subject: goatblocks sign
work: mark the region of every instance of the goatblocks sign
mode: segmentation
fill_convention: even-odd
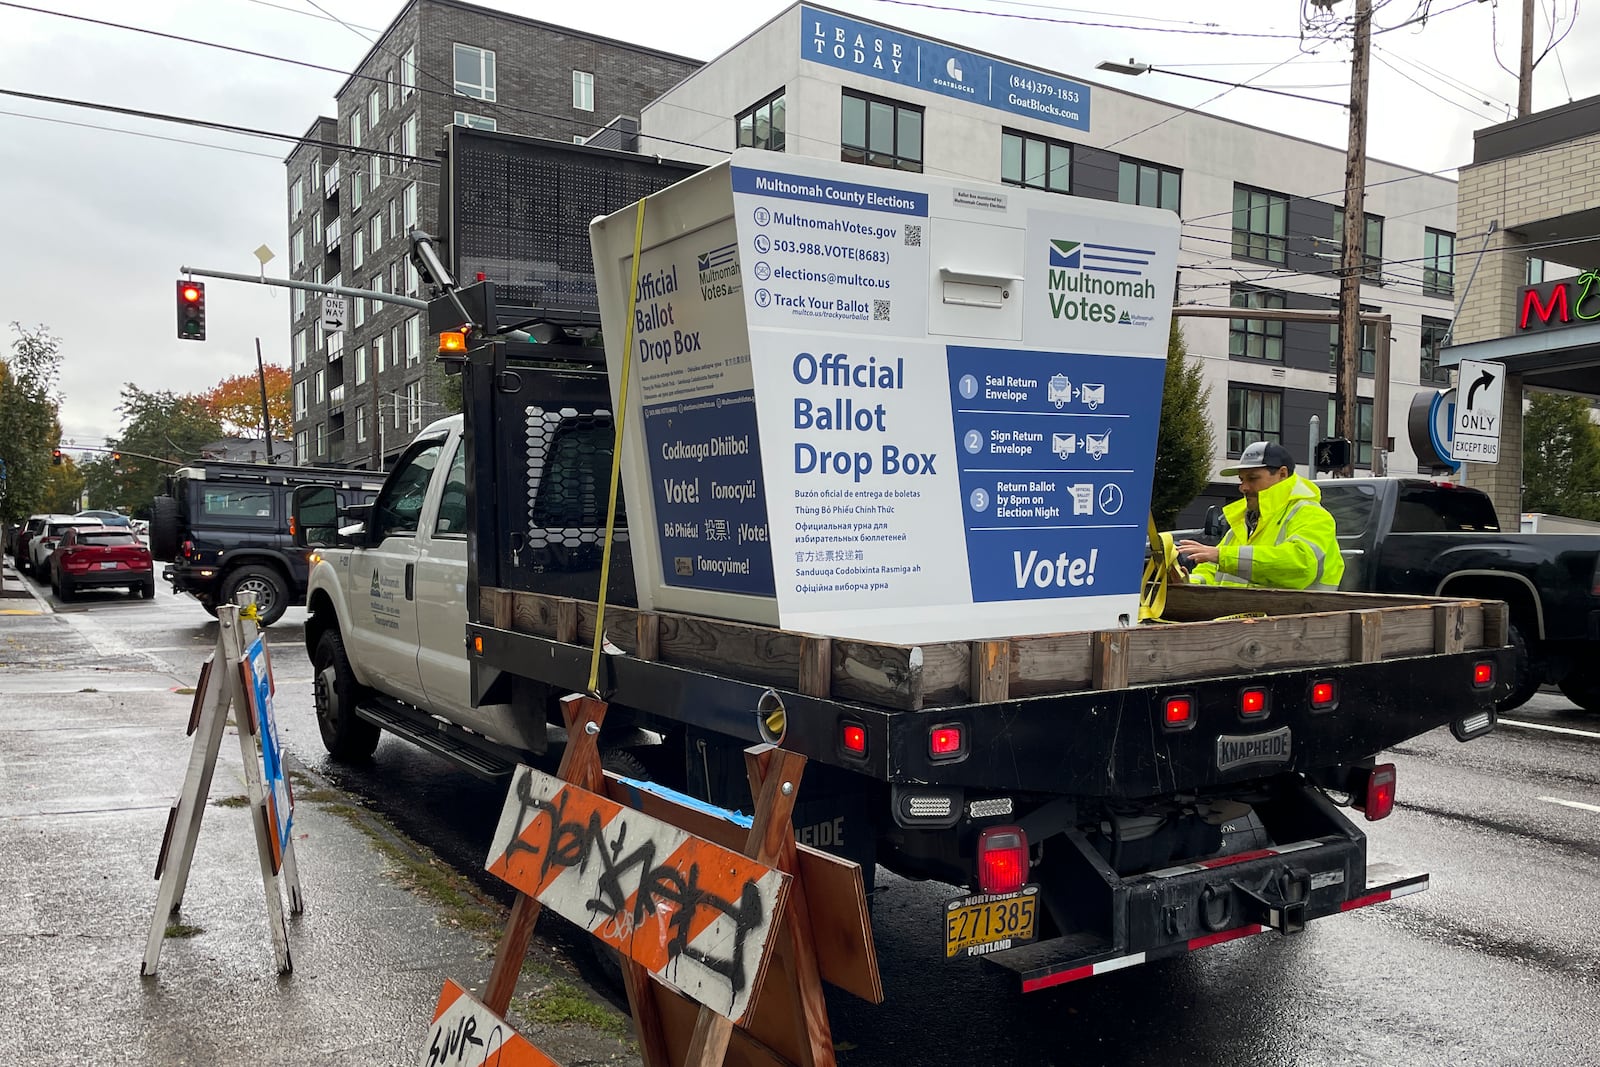
[[[660,576],[640,567],[642,603],[777,623],[789,630],[910,643],[1117,625],[1136,613],[1173,292],[1178,225],[1173,213],[743,150],[730,161],[651,198],[688,232],[645,247],[635,297],[633,367],[645,432],[628,477],[633,543],[654,542]],[[595,249],[626,289],[633,225],[631,210],[595,224]]]

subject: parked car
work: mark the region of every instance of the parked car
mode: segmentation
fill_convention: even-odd
[[[72,516],[63,514],[41,513],[30,516],[26,523],[15,535],[13,549],[13,556],[16,569],[21,573],[27,573],[30,568],[30,543],[45,527],[50,521],[70,521]]]
[[[78,513],[73,517],[84,519],[97,519],[105,526],[131,528],[132,520],[127,516],[116,511],[104,510],[85,510]]]
[[[154,598],[155,579],[152,555],[129,528],[102,526],[98,527],[73,527],[64,533],[50,560],[50,583],[54,592],[63,601],[71,600],[77,592],[85,588],[124,587],[146,599]]]

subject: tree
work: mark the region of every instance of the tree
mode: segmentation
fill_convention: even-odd
[[[122,433],[112,445],[123,452],[119,477],[95,481],[95,492],[101,491],[106,481],[113,482],[111,507],[123,507],[137,517],[148,517],[152,500],[163,490],[163,477],[173,466],[139,458],[138,454],[182,462],[199,459],[203,448],[222,436],[222,422],[208,410],[205,400],[200,395],[178,395],[168,391],[148,392],[126,382],[119,407],[123,422]]]
[[[201,397],[206,409],[229,435],[254,438],[261,436],[261,379],[255,374],[245,374],[224,379]],[[264,368],[272,438],[276,441],[289,441],[292,437],[291,398],[292,378],[288,368],[268,363]]]
[[[1533,395],[1524,418],[1523,510],[1548,513],[1600,521],[1600,431],[1591,420],[1589,403],[1585,398],[1569,395],[1541,393]]]
[[[41,325],[30,332],[14,321],[11,326],[16,335],[10,357],[0,357],[0,472],[5,480],[0,485],[0,521],[21,522],[44,506],[52,469],[51,452],[60,440],[57,384],[60,366],[59,341]]]
[[[1212,459],[1212,432],[1207,414],[1211,390],[1204,382],[1200,362],[1188,360],[1186,344],[1179,323],[1174,318],[1170,330],[1153,483],[1151,511],[1158,528],[1169,529],[1175,524],[1178,515],[1208,484]]]
[[[48,469],[45,498],[40,509],[47,512],[69,514],[79,512],[85,480],[82,471],[72,459],[64,456],[61,465],[51,465]]]

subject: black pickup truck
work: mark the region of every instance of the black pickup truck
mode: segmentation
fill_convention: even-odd
[[[154,499],[149,537],[152,555],[169,564],[162,573],[177,593],[191,593],[212,616],[218,603],[232,602],[240,591],[254,593],[264,626],[276,622],[291,605],[304,604],[309,569],[304,549],[295,548],[289,494],[298,485],[324,485],[336,490],[340,507],[369,503],[382,483],[381,474],[340,469],[203,461],[178,469],[167,477],[166,493]]]
[[[1510,636],[1517,653],[1515,671],[1497,707],[1503,711],[1522,705],[1544,682],[1557,683],[1565,694],[1586,711],[1600,712],[1600,568],[1600,537],[1586,534],[1527,534],[1502,532],[1492,500],[1479,490],[1446,482],[1400,477],[1336,479],[1318,482],[1324,504],[1334,517],[1346,566],[1342,591],[1431,595],[1503,600],[1510,607]],[[1211,509],[1202,540],[1214,541],[1223,531],[1219,509]]]

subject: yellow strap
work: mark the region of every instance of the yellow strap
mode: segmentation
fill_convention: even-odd
[[[1147,560],[1141,584],[1139,619],[1141,623],[1165,621],[1161,618],[1165,608],[1170,572],[1177,562],[1178,554],[1171,534],[1158,532],[1152,515],[1148,521],[1149,556]]]
[[[642,197],[637,203],[635,232],[624,345],[620,348],[622,370],[617,409],[614,414],[614,441],[607,516],[590,673],[587,691],[597,698],[603,697],[598,690],[600,661],[604,639],[604,621],[609,574],[612,556],[624,434],[624,417],[627,410],[632,348],[646,200]]]
[[[1218,617],[1212,621],[1228,621],[1251,620],[1269,617],[1265,611],[1246,611]]]
[[[260,628],[264,628],[264,623],[262,623],[259,609],[256,603],[253,601],[240,609],[239,616],[241,619],[248,620],[256,624]]]

